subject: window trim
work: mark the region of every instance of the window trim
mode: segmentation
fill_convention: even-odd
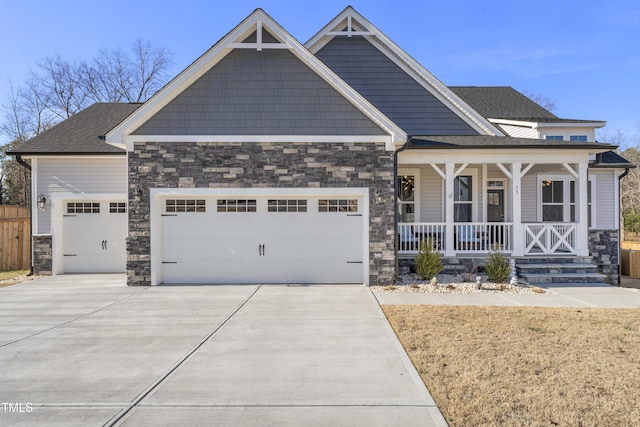
[[[471,222],[478,222],[478,206],[479,200],[481,196],[478,191],[478,170],[473,168],[465,168],[458,176],[454,177],[454,181],[453,186],[455,192],[455,180],[461,176],[471,176],[472,180],[472,187],[471,194],[472,198],[471,203],[472,208],[471,217]],[[458,223],[455,220],[455,206],[456,202],[454,193],[453,198],[454,210],[453,215],[453,219],[454,223]],[[444,194],[444,188],[443,191],[443,199],[446,210],[446,194]]]
[[[558,181],[563,181],[563,222],[571,223],[571,205],[576,205],[571,200],[570,183],[576,181],[571,175],[565,174],[543,174],[538,175],[537,184],[537,221],[543,223],[542,208],[542,192],[541,190],[542,182],[547,180]],[[596,187],[595,176],[592,175],[588,175],[588,181],[590,182],[591,190],[591,202],[588,206],[591,219],[591,224],[587,224],[590,229],[597,228],[596,207]]]
[[[403,176],[408,175],[414,176],[414,202],[413,200],[414,208],[415,222],[421,222],[422,220],[421,214],[420,185],[420,168],[411,168],[399,167],[396,176],[394,186],[394,197],[398,199],[396,186],[399,178]],[[401,203],[399,200],[397,200],[399,207]],[[397,216],[399,212],[399,208],[398,210],[395,214]],[[409,204],[405,202],[404,204]]]

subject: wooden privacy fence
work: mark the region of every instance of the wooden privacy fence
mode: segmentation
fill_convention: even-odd
[[[30,268],[30,225],[29,208],[20,206],[0,205],[0,271],[23,270]]]

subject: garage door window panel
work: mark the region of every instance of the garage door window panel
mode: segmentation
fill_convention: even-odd
[[[178,213],[195,212],[202,213],[206,212],[206,204],[204,199],[168,199],[165,203],[165,211],[168,213]]]
[[[284,212],[303,213],[307,212],[307,200],[303,199],[269,199],[267,203],[267,208],[268,212]]]
[[[319,212],[337,212],[358,213],[358,199],[320,199],[318,208]]]
[[[67,214],[72,214],[93,213],[100,213],[100,202],[68,202],[67,205]]]
[[[242,212],[251,212],[253,213],[257,212],[257,203],[256,199],[218,199],[217,202],[217,212],[223,213],[227,212],[231,213]]]
[[[110,202],[109,205],[109,212],[112,213],[126,213],[126,203],[124,202]]]

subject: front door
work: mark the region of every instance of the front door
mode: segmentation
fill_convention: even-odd
[[[487,222],[504,222],[504,189],[491,189],[487,191]]]

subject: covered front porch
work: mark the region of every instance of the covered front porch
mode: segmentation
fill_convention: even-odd
[[[397,245],[399,258],[415,257],[421,241],[430,239],[444,257],[469,256],[484,256],[492,250],[498,250],[516,257],[541,255],[589,257],[589,229],[592,219],[592,185],[588,171],[590,153],[586,151],[529,149],[525,150],[504,149],[499,152],[475,148],[466,150],[407,150],[398,154],[397,195],[398,212]]]

